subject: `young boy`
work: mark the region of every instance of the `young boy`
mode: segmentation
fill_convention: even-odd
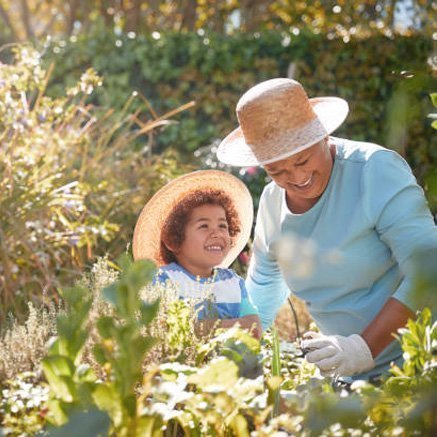
[[[253,208],[251,195],[244,184],[229,173],[213,170],[205,170],[191,173],[173,180],[156,193],[143,209],[136,225],[133,240],[133,253],[135,259],[148,258],[154,261],[160,268],[156,281],[161,282],[171,281],[177,288],[180,298],[188,298],[199,299],[209,295],[213,297],[213,301],[204,301],[198,309],[199,331],[205,334],[214,327],[228,328],[238,323],[244,329],[249,329],[254,336],[259,338],[262,332],[259,318],[256,310],[249,298],[243,280],[228,267],[244,247],[250,235],[253,217]]]

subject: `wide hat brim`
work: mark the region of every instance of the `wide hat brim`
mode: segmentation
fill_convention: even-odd
[[[226,164],[239,167],[265,165],[291,156],[302,151],[315,144],[334,131],[343,123],[347,116],[349,111],[348,103],[343,99],[336,97],[320,97],[308,99],[319,121],[323,129],[315,132],[309,136],[308,140],[301,144],[292,144],[287,152],[272,156],[268,159],[262,160],[258,159],[246,141],[241,127],[237,128],[227,135],[220,144],[217,151],[217,156],[220,161]]]
[[[200,170],[179,177],[173,180],[160,189],[145,205],[137,221],[133,236],[133,256],[135,260],[144,259],[149,259],[153,261],[159,266],[163,264],[160,259],[161,231],[164,224],[175,205],[190,193],[199,190],[222,190],[230,197],[237,212],[240,222],[240,233],[234,237],[234,245],[218,267],[228,267],[237,257],[244,248],[250,236],[253,222],[253,203],[251,195],[244,183],[230,173],[217,170]]]

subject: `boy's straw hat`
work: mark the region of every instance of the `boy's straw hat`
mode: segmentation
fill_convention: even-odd
[[[315,144],[330,134],[342,124],[348,113],[348,105],[346,101],[337,97],[321,97],[309,99],[301,84],[295,80],[283,78],[278,78],[262,82],[249,89],[239,100],[236,109],[240,126],[229,134],[220,144],[217,153],[218,159],[224,163],[236,166],[246,166],[263,165],[284,159],[305,149]]]
[[[217,170],[202,170],[186,174],[173,180],[160,189],[145,205],[136,223],[133,238],[133,255],[135,260],[146,258],[154,261],[158,266],[162,264],[160,260],[161,230],[166,220],[178,202],[192,192],[199,190],[222,190],[231,199],[240,219],[240,233],[234,237],[234,245],[219,267],[228,267],[236,258],[243,249],[250,236],[253,220],[253,204],[251,194],[243,182],[229,173]]]

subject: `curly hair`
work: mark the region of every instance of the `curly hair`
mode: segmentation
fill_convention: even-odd
[[[160,261],[164,264],[168,264],[177,261],[175,255],[164,243],[165,242],[175,248],[179,248],[183,243],[185,236],[185,227],[191,213],[194,208],[207,204],[220,206],[224,209],[228,226],[229,234],[231,238],[231,247],[234,243],[234,239],[239,233],[241,223],[238,214],[230,197],[222,190],[196,190],[185,197],[175,206],[167,218],[161,230],[160,247]]]

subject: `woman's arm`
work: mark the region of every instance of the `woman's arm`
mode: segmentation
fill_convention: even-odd
[[[278,210],[278,196],[273,196],[271,190],[265,189],[262,195],[260,202],[257,216],[251,257],[245,284],[249,295],[254,305],[257,309],[262,323],[262,328],[265,330],[271,326],[281,305],[284,303],[290,292],[275,257],[269,251],[269,233],[279,232],[280,224],[279,217],[271,217],[272,211]],[[279,229],[271,229],[276,226]]]
[[[409,318],[415,319],[415,310],[420,309],[415,294],[415,257],[421,252],[437,249],[437,231],[431,214],[427,206],[423,191],[418,185],[407,163],[398,155],[387,150],[378,152],[367,164],[368,168],[363,179],[363,196],[364,210],[381,240],[386,244],[398,266],[402,277],[397,288],[373,319],[361,333],[347,336],[310,334],[311,338],[303,340],[302,345],[308,352],[306,357],[309,362],[315,363],[324,375],[335,374],[346,376],[362,373],[371,370],[374,366],[374,360],[394,339],[393,335],[401,328],[405,326]]]
[[[366,342],[374,358],[380,353],[394,340],[394,336],[399,328],[404,327],[409,319],[415,319],[415,313],[409,308],[395,298],[390,298],[383,307],[372,322],[367,327],[362,333],[361,335]]]
[[[364,199],[368,216],[375,217],[375,228],[380,239],[387,244],[403,275],[401,282],[393,295],[380,310],[372,321],[364,330],[361,335],[368,345],[373,357],[377,356],[394,340],[393,336],[399,328],[404,327],[409,319],[415,319],[415,310],[419,309],[415,296],[414,282],[415,268],[415,256],[422,251],[437,248],[437,231],[431,214],[428,208],[423,191],[416,181],[408,164],[398,155],[389,151],[377,152],[376,159],[370,160],[367,165],[371,168],[365,181],[366,189]]]

